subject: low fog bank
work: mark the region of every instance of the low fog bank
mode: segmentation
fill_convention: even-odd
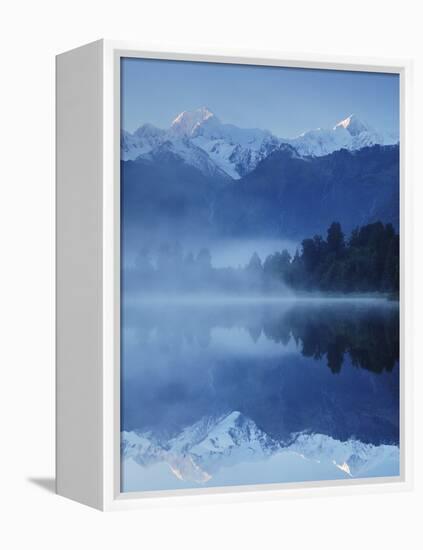
[[[362,295],[373,296],[388,296],[395,300],[399,299],[399,237],[391,225],[378,222],[354,230],[348,239],[344,234],[339,223],[335,222],[328,229],[326,239],[318,235],[302,240],[300,248],[290,241],[276,240],[232,240],[224,239],[184,240],[182,244],[176,239],[139,241],[133,236],[123,233],[122,250],[122,274],[123,290],[128,293],[141,292],[149,295],[162,292],[177,294],[242,295],[246,296],[273,295],[287,296],[319,293],[325,296],[348,295],[357,299]]]
[[[135,268],[140,260],[140,256],[147,256],[152,265],[157,266],[158,258],[163,248],[174,249],[181,249],[183,254],[197,256],[204,249],[209,251],[213,268],[236,268],[245,267],[255,253],[264,261],[269,255],[278,251],[287,250],[291,257],[294,257],[296,251],[300,246],[300,242],[286,239],[228,239],[196,238],[172,238],[168,235],[154,234],[147,235],[127,231],[123,244],[124,262],[124,268]]]
[[[213,267],[217,268],[230,267],[236,268],[246,266],[250,261],[255,253],[263,262],[269,256],[278,251],[286,250],[293,257],[300,243],[295,241],[283,239],[229,239],[224,241],[220,240],[210,242],[208,246],[211,254]]]
[[[135,252],[124,248],[122,278],[124,293],[130,295],[137,294],[159,298],[161,294],[172,295],[177,299],[187,298],[191,295],[203,296],[205,300],[211,301],[216,296],[237,297],[242,296],[256,299],[260,296],[271,294],[282,296],[292,296],[292,291],[285,281],[271,272],[270,264],[263,262],[257,252],[253,251],[248,259],[249,250],[253,243],[240,247],[237,255],[229,252],[237,245],[233,242],[224,244],[216,242],[210,247],[194,248],[183,246],[178,242],[165,242],[155,246],[151,244],[142,247]],[[235,266],[225,264],[225,258],[231,256],[237,261],[245,257],[246,261]],[[276,243],[266,243],[266,248],[270,249]],[[213,251],[218,251],[216,261]],[[290,253],[285,252],[288,258]]]

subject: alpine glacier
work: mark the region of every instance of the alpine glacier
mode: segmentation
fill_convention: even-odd
[[[172,153],[186,163],[196,167],[206,174],[223,174],[232,179],[238,179],[249,173],[272,152],[278,149],[290,149],[301,157],[317,157],[327,155],[342,149],[353,151],[376,145],[390,145],[398,143],[397,137],[378,132],[356,116],[352,115],[337,123],[333,128],[309,130],[294,138],[281,138],[274,135],[269,131],[255,128],[247,129],[224,123],[206,106],[195,110],[182,112],[173,121],[169,129],[160,129],[148,123],[141,126],[133,133],[121,130],[121,160],[155,159],[164,152]]]

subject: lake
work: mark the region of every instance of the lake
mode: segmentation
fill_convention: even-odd
[[[129,300],[122,309],[121,402],[121,491],[143,491],[392,476],[400,475],[399,430],[399,308],[397,302],[380,299],[231,299],[210,296],[206,299],[165,299],[161,302]]]

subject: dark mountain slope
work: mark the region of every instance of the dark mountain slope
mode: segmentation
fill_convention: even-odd
[[[176,237],[181,236],[186,236],[193,232],[206,232],[210,231],[213,206],[215,198],[224,185],[228,184],[227,178],[208,176],[204,175],[200,170],[186,163],[176,155],[169,153],[151,161],[147,160],[125,161],[121,163],[121,210],[125,228],[145,232],[157,234],[168,234]]]
[[[291,147],[287,146],[271,154],[258,165],[255,170],[240,180],[230,180],[218,174],[206,175],[196,168],[184,162],[178,155],[168,152],[152,160],[122,161],[122,211],[125,229],[136,227],[137,231],[145,231],[181,237],[208,235],[242,237],[289,237],[297,239],[318,233],[322,235],[333,220],[339,221],[347,234],[355,227],[379,220],[385,223],[391,222],[398,230],[399,217],[399,146],[376,146],[353,152],[342,150],[323,157],[311,158],[299,158]]]
[[[254,171],[244,178],[235,182],[222,193],[216,203],[216,222],[225,234],[235,235],[248,233],[252,235],[298,237],[323,232],[333,220],[339,221],[347,232],[356,226],[379,220],[392,223],[398,228],[399,158],[399,146],[375,146],[355,152],[342,150],[323,157],[304,159],[298,157],[289,150],[276,151],[260,163]]]

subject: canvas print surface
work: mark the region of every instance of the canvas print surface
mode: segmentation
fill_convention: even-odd
[[[121,62],[121,488],[122,492],[168,490],[400,476],[399,377],[399,75],[390,74],[123,58]]]

